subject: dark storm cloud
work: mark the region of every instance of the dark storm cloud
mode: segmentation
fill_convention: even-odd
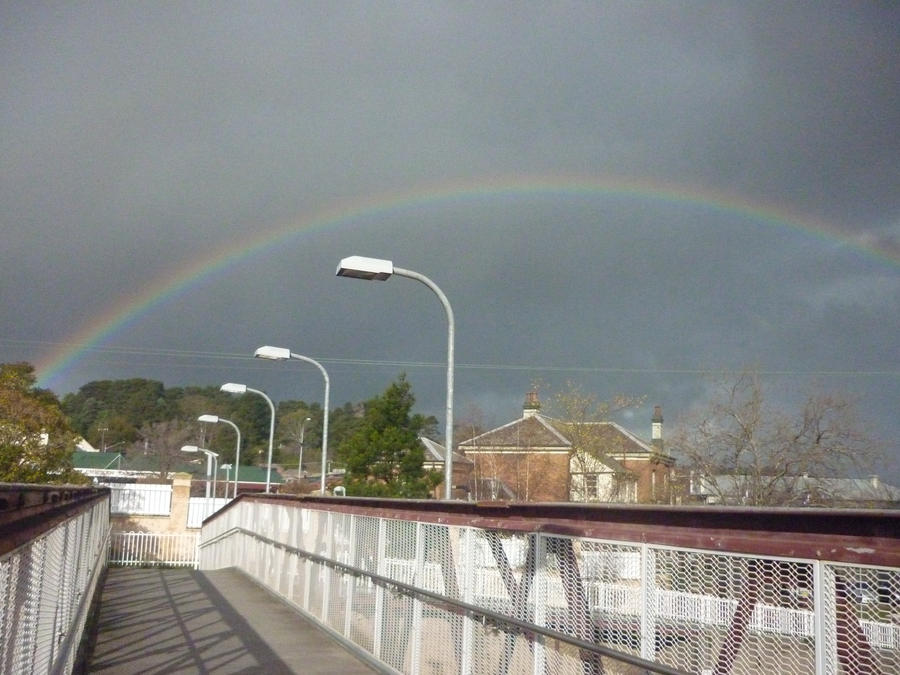
[[[457,406],[480,405],[498,422],[515,413],[525,389],[540,378],[555,386],[575,378],[604,397],[619,391],[647,395],[677,416],[705,391],[694,371],[748,366],[795,373],[876,372],[831,378],[834,385],[861,391],[881,436],[897,435],[900,226],[899,10],[889,3],[639,3],[531,4],[527,11],[496,5],[405,5],[310,3],[290,5],[4,5],[0,12],[2,264],[0,270],[1,360],[40,359],[100,316],[229,243],[377,194],[496,176],[618,175],[650,186],[685,186],[696,194],[720,193],[798,216],[793,226],[707,206],[636,195],[540,193],[448,200],[371,213],[329,228],[314,228],[259,255],[246,257],[111,335],[108,346],[175,350],[175,355],[88,353],[54,386],[69,391],[94,378],[145,376],[176,384],[222,381],[235,371],[260,380],[280,396],[318,397],[317,376],[224,356],[214,360],[195,353],[245,354],[263,342],[281,343],[332,363],[336,401],[372,396],[405,367],[426,410],[442,412],[444,317],[426,289],[400,280],[368,285],[332,277],[337,260],[349,254],[380,256],[428,273],[449,294],[457,316]],[[881,259],[838,239],[816,237],[796,226],[817,221],[887,255]]]

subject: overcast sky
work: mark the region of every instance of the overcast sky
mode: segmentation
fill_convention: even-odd
[[[42,382],[61,395],[92,380],[147,376],[171,386],[241,381],[281,398],[322,399],[322,378],[311,365],[263,363],[247,358],[261,344],[282,345],[321,361],[330,373],[333,405],[370,398],[406,370],[423,411],[443,418],[447,321],[429,289],[405,278],[371,283],[333,277],[339,258],[354,254],[386,258],[431,277],[450,298],[456,317],[456,417],[478,408],[488,424],[519,416],[526,389],[539,380],[546,392],[573,380],[604,399],[620,392],[648,397],[627,425],[646,437],[652,404],[662,404],[668,426],[703,401],[708,386],[703,370],[757,368],[785,402],[816,386],[857,394],[872,431],[900,454],[900,11],[892,2],[736,2],[445,3],[3,3],[0,7],[0,219],[0,361],[28,360],[43,368]],[[53,357],[127,315],[132,318],[61,369],[50,372]],[[134,306],[219,256],[230,261],[138,312]],[[291,230],[267,248],[252,246]]]

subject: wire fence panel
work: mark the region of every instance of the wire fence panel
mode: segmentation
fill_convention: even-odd
[[[433,517],[430,523],[413,508],[403,517],[360,506],[350,513],[299,500],[241,499],[206,522],[201,533],[200,568],[238,567],[322,625],[330,633],[393,670],[405,673],[627,673],[650,672],[733,673],[900,673],[900,568],[737,551],[715,550],[524,530],[520,521],[508,530],[498,518],[485,527]]]
[[[900,673],[900,570],[887,568],[871,568],[833,564],[824,566],[825,590],[824,604],[828,607],[825,617],[825,631],[828,641],[824,672],[831,673],[855,672]]]
[[[131,484],[111,483],[102,485],[111,489],[111,513],[115,514],[168,516],[171,512],[172,484]]]
[[[0,673],[67,673],[72,671],[90,605],[104,566],[109,523],[109,501],[105,495],[56,518],[50,528],[31,538],[23,545],[0,556]]]
[[[190,529],[199,529],[205,519],[230,502],[230,499],[218,498],[191,497],[189,501],[186,527]]]
[[[187,567],[196,568],[198,564],[198,553],[199,533],[186,533],[116,532],[110,535],[108,558],[108,564],[115,566],[132,566]]]

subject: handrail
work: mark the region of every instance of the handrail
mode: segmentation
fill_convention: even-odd
[[[583,537],[738,553],[818,560],[827,549],[830,562],[900,567],[900,510],[629,505],[556,503],[475,502],[370,498],[242,494],[239,498],[206,520],[212,522],[240,503],[242,499],[312,507],[320,510],[448,525],[470,526],[501,531]]]
[[[200,544],[202,549],[238,534],[247,535],[263,543],[352,576],[369,578],[374,584],[387,588],[392,588],[398,593],[421,600],[443,609],[497,626],[505,625],[513,628],[513,632],[519,632],[551,638],[596,655],[615,659],[654,673],[665,675],[686,675],[685,671],[679,670],[626,653],[604,647],[533,623],[492,611],[486,608],[425,590],[369,571],[316,554],[264,536],[244,527],[233,527]]]
[[[98,501],[110,497],[110,488],[75,486],[52,486],[25,484],[0,484],[0,535],[0,557],[29,542],[67,519],[88,508]]]

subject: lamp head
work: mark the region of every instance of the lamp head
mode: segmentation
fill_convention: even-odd
[[[207,423],[218,423],[220,418],[216,415],[206,414],[202,414],[196,419],[200,422]]]
[[[254,352],[254,357],[272,360],[287,360],[291,358],[291,352],[289,349],[285,348],[270,346],[262,346]]]
[[[186,445],[181,447],[181,451],[183,452],[192,453],[196,453],[200,452],[200,448],[198,446],[192,445]]]
[[[220,391],[229,393],[240,394],[244,394],[247,390],[247,386],[243,384],[233,383],[226,383],[220,386]]]
[[[359,256],[352,256],[341,259],[336,271],[336,275],[339,276],[369,280],[387,280],[393,273],[393,263],[389,260],[378,259]]]

